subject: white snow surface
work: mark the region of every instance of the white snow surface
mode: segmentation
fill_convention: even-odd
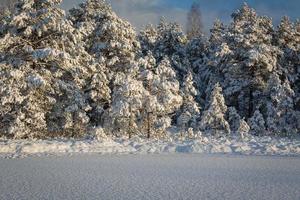
[[[153,140],[143,139],[136,137],[129,140],[124,138],[118,138],[114,139],[108,138],[103,139],[69,140],[58,139],[54,140],[0,140],[0,157],[5,158],[13,158],[33,156],[62,155],[69,155],[81,153],[115,154],[146,154],[177,153],[200,153],[254,155],[275,155],[296,156],[300,156],[300,139],[295,139],[249,136],[243,139],[236,137],[223,137],[219,138],[211,137],[203,137],[191,140],[171,140]]]
[[[96,199],[133,200],[144,199],[148,200],[155,199],[190,200],[230,199],[234,200],[238,199],[283,200],[298,200],[300,196],[300,157],[264,156],[189,154],[173,154],[169,155],[161,154],[139,155],[112,155],[84,154],[86,155],[66,156],[33,157],[17,159],[6,159],[0,158],[0,199],[7,200],[34,199],[62,199],[67,200]],[[66,151],[63,147],[57,151]],[[65,148],[69,149],[69,145],[65,144]]]

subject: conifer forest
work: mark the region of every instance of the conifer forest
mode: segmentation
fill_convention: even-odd
[[[245,4],[231,14],[231,23],[225,25],[219,20],[215,21],[208,34],[186,34],[177,22],[168,22],[163,17],[157,25],[145,25],[144,30],[138,31],[128,22],[120,18],[104,0],[88,0],[65,12],[60,6],[61,0],[19,0],[12,8],[1,12],[0,25],[0,137],[12,139],[83,138],[99,134],[116,137],[126,137],[159,138],[169,137],[170,130],[178,130],[182,137],[195,137],[199,134],[218,136],[244,135],[291,137],[299,136],[300,130],[300,21],[292,21],[284,15],[280,23],[274,25],[271,18],[258,15],[254,9]]]

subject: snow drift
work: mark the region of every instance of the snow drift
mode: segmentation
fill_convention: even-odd
[[[81,153],[117,154],[150,154],[173,153],[206,153],[256,155],[275,155],[296,156],[300,156],[300,141],[282,138],[262,137],[257,137],[249,136],[242,140],[239,138],[229,138],[223,137],[219,138],[211,137],[204,137],[194,140],[167,140],[163,141],[159,140],[153,140],[143,139],[136,137],[130,140],[121,138],[117,139],[89,140],[34,140],[30,141],[26,140],[6,140],[0,141],[0,157],[13,158],[31,156],[54,155],[69,155]]]

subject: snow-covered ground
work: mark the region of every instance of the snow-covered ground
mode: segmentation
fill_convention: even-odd
[[[111,155],[85,154],[83,155],[55,157],[33,157],[18,159],[0,159],[0,199],[8,200],[31,199],[63,199],[67,200],[96,199],[104,200],[109,199],[123,199],[127,200],[144,199],[169,199],[176,200],[193,199],[197,200],[214,199],[225,199],[298,200],[300,196],[300,157],[263,156],[223,155],[191,154],[179,154],[165,155],[161,154],[141,155]]]
[[[0,157],[11,158],[34,156],[57,155],[84,153],[115,154],[133,154],[184,153],[212,153],[231,154],[254,155],[277,155],[300,156],[300,140],[296,139],[261,137],[248,136],[242,140],[238,137],[234,138],[226,138],[202,137],[198,139],[190,140],[151,140],[138,138],[134,138],[130,140],[126,139],[112,139],[108,138],[99,140],[34,140],[0,140]]]

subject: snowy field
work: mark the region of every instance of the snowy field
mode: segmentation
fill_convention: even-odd
[[[90,140],[58,140],[0,140],[0,158],[16,158],[32,156],[69,155],[84,153],[111,154],[153,154],[192,153],[197,154],[201,153],[218,154],[258,155],[269,155],[292,156],[300,156],[300,140],[298,139],[277,138],[267,137],[256,137],[249,135],[243,139],[236,137],[223,137],[219,138],[202,136],[197,139],[189,140],[170,139],[166,140],[154,140],[142,139],[137,137],[129,140],[126,138],[120,138],[116,139],[106,138]]]
[[[190,154],[156,155],[110,155],[86,154],[84,155],[53,157],[34,157],[18,159],[0,159],[0,199],[6,200],[23,199],[63,199],[67,200],[84,199],[99,199],[103,200],[110,199],[126,199],[130,200],[141,199],[198,199],[241,199],[298,200],[300,196],[300,157],[262,156],[222,155]]]

